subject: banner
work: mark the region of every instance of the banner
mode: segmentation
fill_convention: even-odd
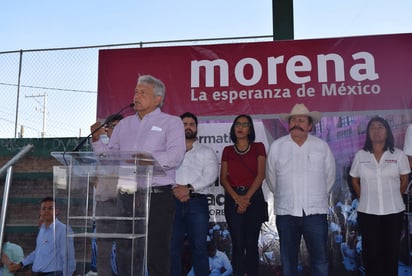
[[[379,115],[388,121],[395,137],[396,147],[403,149],[405,130],[412,121],[412,84],[411,80],[412,64],[412,34],[389,35],[286,41],[209,45],[101,50],[99,60],[98,98],[97,117],[102,120],[132,101],[138,75],[150,74],[162,80],[166,86],[166,100],[162,110],[170,114],[179,115],[187,111],[195,113],[200,120],[198,137],[200,142],[206,144],[215,150],[219,161],[224,147],[231,144],[229,133],[233,118],[242,113],[253,115],[256,132],[256,141],[264,143],[267,151],[274,140],[288,133],[287,123],[279,119],[281,113],[288,113],[296,103],[304,103],[308,108],[322,113],[322,120],[315,125],[312,134],[328,142],[336,161],[336,181],[330,198],[329,229],[330,262],[331,276],[343,273],[364,273],[361,258],[361,237],[357,227],[357,199],[351,188],[348,172],[355,154],[364,145],[367,123],[372,116]],[[269,203],[270,219],[262,228],[259,246],[261,275],[274,275],[280,271],[279,239],[276,228],[273,207],[273,197],[264,183],[263,187],[266,199]],[[210,223],[209,238],[217,241],[219,250],[231,257],[231,245],[230,236],[224,217],[224,192],[218,179],[209,198]],[[410,209],[408,195],[399,268],[400,273],[409,271],[411,249],[409,240],[410,228],[408,224]],[[300,270],[305,271],[309,266],[308,254],[303,244],[300,256]]]
[[[322,39],[193,46],[162,47],[101,50],[99,55],[98,102],[97,111],[98,118],[108,116],[132,100],[138,76],[144,74],[151,74],[161,79],[166,85],[166,99],[163,111],[177,115],[184,111],[196,111],[197,116],[232,116],[242,113],[261,115],[270,115],[288,112],[296,102],[304,103],[312,109],[324,112],[338,112],[372,110],[409,109],[412,105],[410,76],[412,71],[412,34],[387,35]]]

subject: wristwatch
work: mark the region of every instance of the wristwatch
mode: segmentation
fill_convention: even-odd
[[[192,197],[193,197],[194,189],[192,185],[190,184],[188,184],[186,185],[189,190],[189,196]]]

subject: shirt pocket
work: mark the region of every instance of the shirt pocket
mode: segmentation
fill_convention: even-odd
[[[324,157],[322,154],[318,153],[309,153],[307,159],[307,166],[309,171],[315,172],[319,172],[323,170],[325,166],[324,165]]]
[[[276,165],[276,172],[278,175],[282,175],[289,174],[293,171],[293,159],[292,159],[290,154],[286,155],[281,155],[276,162],[275,167]]]
[[[151,129],[147,134],[145,138],[145,150],[151,152],[160,151],[164,151],[166,148],[166,142],[167,144],[166,138],[163,131],[155,130]]]

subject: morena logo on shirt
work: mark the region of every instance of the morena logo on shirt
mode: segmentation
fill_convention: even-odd
[[[389,159],[385,159],[384,162],[387,163],[395,163],[396,165],[397,161],[398,160]]]

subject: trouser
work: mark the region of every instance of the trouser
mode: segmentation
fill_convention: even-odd
[[[366,276],[389,276],[398,275],[398,266],[400,247],[400,241],[403,217],[403,212],[386,215],[374,215],[358,212],[358,221],[362,239],[362,258],[366,271]]]
[[[119,246],[116,246],[116,252],[115,256],[112,256],[113,252],[113,243],[118,243],[119,239],[97,238],[97,257],[96,259],[97,271],[99,274],[110,275],[115,275],[113,270],[117,270],[117,264],[116,266],[117,259],[124,259],[124,255],[125,248],[119,248]],[[101,219],[96,222],[96,228],[98,233],[113,233],[116,228],[117,222],[113,218],[121,215],[119,208],[117,204],[117,198],[104,201],[98,201],[96,207],[96,216],[102,216],[109,217],[106,219]]]
[[[232,197],[226,193],[225,198],[225,215],[232,242],[232,257],[233,275],[251,275],[255,276],[258,275],[259,258],[258,247],[258,240],[262,223],[264,219],[264,199],[262,190],[259,188],[251,198],[251,205],[249,206],[244,214],[237,214],[237,207]],[[237,191],[238,194],[245,194],[246,190],[242,189]]]
[[[183,272],[182,263],[182,255],[185,237],[187,236],[192,256],[192,260],[195,276],[209,276],[209,264],[207,246],[207,239],[209,220],[209,216],[208,201],[206,195],[198,195],[185,202],[181,202],[175,198],[176,207],[176,211],[173,228],[172,242],[171,273],[172,276],[181,276]]]
[[[298,275],[298,258],[302,234],[305,241],[310,257],[310,262],[312,274],[314,276],[328,276],[328,250],[327,246],[328,228],[327,218],[326,214],[318,214],[299,217],[288,215],[276,215],[276,225],[278,230],[280,242],[280,248],[283,276],[294,276]]]
[[[174,198],[172,193],[171,186],[163,186],[161,187],[153,188],[150,197],[150,202],[148,218],[147,241],[147,268],[150,276],[168,276],[170,273],[170,258],[172,229],[175,212],[175,205]],[[118,267],[121,276],[126,275],[142,275],[142,261],[144,258],[142,250],[145,245],[143,239],[134,239],[132,240],[124,239],[119,241],[117,248],[122,251],[126,258],[118,258]],[[146,209],[141,206],[143,200],[134,200],[132,194],[119,194],[119,202],[124,216],[131,217],[134,207],[136,216],[141,216],[140,211]],[[131,222],[117,223],[120,227],[119,232],[130,233],[132,226]],[[134,232],[141,232],[142,225],[139,221],[135,221]],[[137,256],[133,260],[127,259],[127,253],[130,259],[130,256]]]
[[[152,193],[150,201],[150,207],[148,231],[148,271],[150,276],[166,276],[170,275],[170,259],[172,230],[175,213],[175,203],[173,194],[171,190],[159,193]]]

